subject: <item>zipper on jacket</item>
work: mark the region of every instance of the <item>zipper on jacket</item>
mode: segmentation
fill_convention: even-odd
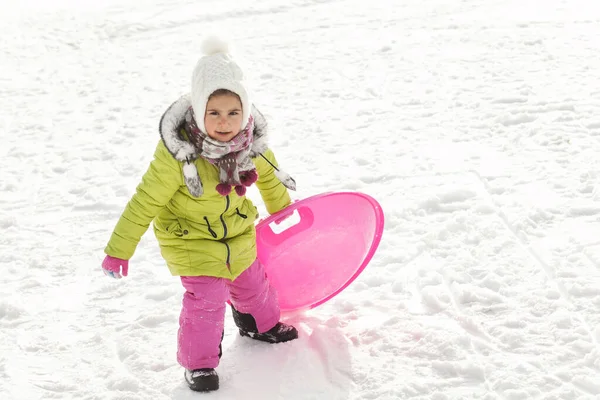
[[[226,205],[225,209],[221,215],[220,216],[220,220],[222,223],[224,232],[223,234],[223,238],[224,240],[227,235],[227,226],[223,217],[226,211],[227,212],[228,211],[230,203],[230,199],[228,194],[226,197]]]
[[[220,219],[223,226],[223,231],[224,231],[222,239],[227,251],[226,264],[227,268],[230,269],[230,248],[228,244],[226,243],[225,239],[227,235],[227,226],[224,219],[224,214],[228,211],[230,204],[230,199],[228,194],[226,197],[226,205],[225,209],[221,215],[220,214]]]
[[[249,218],[247,216],[247,215],[241,213],[237,207],[236,210],[236,214],[242,218],[245,219]]]
[[[223,242],[226,247],[227,251],[226,264],[227,268],[230,269],[230,249],[229,245],[225,242]]]
[[[204,219],[206,222],[208,229],[209,232],[213,238],[217,238],[218,235],[217,234],[211,227],[207,217],[205,216],[204,215]]]

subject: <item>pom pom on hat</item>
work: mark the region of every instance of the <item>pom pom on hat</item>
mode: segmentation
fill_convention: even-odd
[[[230,53],[230,48],[229,43],[224,39],[217,36],[209,36],[202,42],[201,47],[202,54],[207,55],[211,55],[219,53]]]
[[[246,127],[250,114],[252,105],[249,94],[245,86],[243,71],[233,59],[229,52],[230,48],[228,42],[223,39],[212,36],[203,41],[201,48],[205,55],[199,59],[192,73],[191,88],[191,102],[198,128],[206,134],[206,129],[204,125],[204,117],[206,109],[206,105],[211,94],[217,90],[224,89],[231,91],[239,96],[242,106],[242,118],[240,131]]]

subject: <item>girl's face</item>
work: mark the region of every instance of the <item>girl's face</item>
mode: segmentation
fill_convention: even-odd
[[[242,121],[242,107],[241,102],[238,96],[234,94],[221,94],[210,97],[207,103],[204,121],[206,132],[209,137],[222,142],[228,142],[240,132]]]

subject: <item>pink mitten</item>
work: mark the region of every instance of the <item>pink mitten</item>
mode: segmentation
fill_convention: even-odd
[[[125,260],[113,257],[107,255],[102,263],[102,267],[104,274],[113,278],[120,279],[124,276],[128,276],[128,260]]]

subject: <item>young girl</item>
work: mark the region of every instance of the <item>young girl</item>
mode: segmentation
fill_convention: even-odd
[[[185,290],[179,323],[177,360],[185,369],[185,378],[191,390],[198,391],[211,391],[219,388],[218,376],[215,370],[219,363],[227,299],[231,301],[234,320],[241,335],[271,343],[285,342],[299,337],[296,328],[281,322],[277,294],[270,285],[257,255],[254,221],[258,218],[257,209],[245,195],[246,187],[256,183],[269,213],[278,212],[291,203],[287,189],[295,189],[295,183],[291,177],[278,169],[274,154],[267,148],[265,119],[252,104],[244,84],[242,71],[227,52],[227,47],[221,43],[208,40],[204,46],[206,55],[199,60],[193,72],[191,94],[182,97],[169,107],[160,121],[160,140],[149,168],[121,216],[105,249],[107,255],[102,264],[105,274],[115,278],[128,275],[128,262],[152,220],[163,258],[174,276],[179,276]]]

